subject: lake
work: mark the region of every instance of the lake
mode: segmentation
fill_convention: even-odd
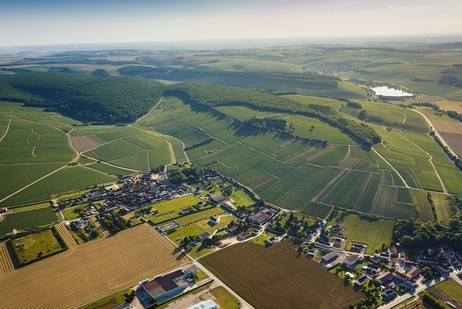
[[[375,87],[371,88],[375,93],[375,94],[379,96],[392,97],[408,97],[413,96],[413,94],[408,92],[403,91],[399,89],[392,88],[385,86],[381,86],[379,87]]]

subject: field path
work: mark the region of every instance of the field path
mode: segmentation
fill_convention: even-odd
[[[77,247],[78,244],[77,243],[72,236],[68,230],[64,223],[60,223],[62,224],[55,225],[54,227],[56,231],[57,231],[61,238],[69,249],[71,249]]]
[[[3,135],[0,139],[0,142],[5,138],[8,133],[12,120],[11,118],[10,118],[6,129]]]
[[[437,177],[444,192],[444,193],[448,193],[448,192],[441,177],[432,160],[433,158],[430,153],[427,152],[418,145],[411,140],[399,133],[396,133],[400,136],[408,141],[414,145],[427,155],[429,157],[429,161]]]
[[[316,202],[318,198],[320,198],[324,192],[328,190],[332,185],[334,183],[348,171],[345,169],[344,169],[336,176],[320,191],[316,194],[316,196],[310,201]]]
[[[14,110],[13,108],[10,114],[10,118],[6,129],[4,134],[3,135],[0,139],[0,142],[6,137],[9,131],[12,120],[12,117],[14,112],[16,108],[15,106]]]
[[[415,112],[420,114],[426,121],[429,126],[433,129],[435,136],[439,138],[441,142],[451,153],[451,154],[457,158],[458,156],[452,149],[449,144],[448,144],[434,127],[430,120],[429,119],[426,115],[419,111],[414,109],[409,109]]]
[[[3,243],[0,243],[0,276],[8,274],[14,271],[14,267],[5,242],[1,242]]]
[[[392,170],[396,173],[404,184],[406,188],[410,188],[410,187],[406,181],[403,177],[389,161],[378,152],[376,150],[373,146],[371,148],[374,153],[376,153],[386,164],[390,166]]]

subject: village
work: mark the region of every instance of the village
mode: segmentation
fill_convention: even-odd
[[[343,279],[345,283],[364,291],[374,290],[367,294],[375,304],[394,304],[428,288],[449,276],[458,282],[462,282],[456,274],[461,268],[462,255],[449,248],[430,248],[411,260],[399,248],[399,244],[384,247],[373,255],[364,254],[368,244],[352,241],[349,250],[345,250],[345,244],[349,240],[342,235],[342,224],[327,225],[327,221],[308,217],[269,205],[232,180],[224,177],[211,170],[207,171],[193,182],[171,183],[167,171],[120,177],[118,182],[88,191],[79,198],[61,200],[57,207],[58,212],[69,207],[80,207],[79,218],[67,221],[70,230],[81,237],[90,240],[106,233],[115,233],[120,230],[145,222],[151,225],[193,260],[235,243],[251,241],[270,246],[287,238],[298,244],[298,250],[308,258],[317,261],[329,271]],[[171,274],[165,274],[166,278],[174,283],[180,288],[166,291],[166,295],[152,297],[152,290],[157,277],[139,284],[139,289],[145,293],[143,298],[148,304],[165,302],[188,291],[189,281],[181,281]],[[167,211],[156,209],[156,203],[179,200],[188,196],[197,198],[197,202]],[[251,205],[242,206],[230,197],[237,190],[246,190],[252,201]],[[194,235],[189,228],[182,235],[183,227],[202,221],[206,222],[206,228],[200,229]],[[203,217],[200,213],[206,214],[211,213],[215,215]],[[215,208],[220,211],[209,212]]]
[[[53,200],[53,206],[69,232],[78,244],[109,236],[146,222],[192,262],[187,266],[140,282],[126,298],[127,303],[120,308],[145,308],[166,303],[178,298],[182,299],[192,291],[214,281],[205,275],[198,259],[228,246],[244,242],[249,242],[269,247],[285,239],[294,243],[300,254],[319,263],[329,272],[343,279],[345,284],[362,291],[366,297],[365,303],[389,308],[448,278],[462,284],[462,280],[457,275],[461,268],[462,254],[448,247],[429,248],[421,251],[416,256],[408,257],[398,244],[384,245],[373,254],[366,254],[368,244],[345,238],[342,224],[314,218],[286,210],[264,202],[250,190],[232,179],[223,176],[212,170],[199,168],[189,164],[176,166],[174,172],[163,170],[152,173],[143,173],[127,176],[120,176],[117,182],[94,187],[79,194]],[[217,308],[217,304],[210,298],[199,303],[189,303],[189,308]],[[187,181],[176,181],[177,175],[182,172],[191,174]],[[10,237],[20,237],[25,232],[13,230]],[[1,208],[1,214],[8,215],[8,208]]]

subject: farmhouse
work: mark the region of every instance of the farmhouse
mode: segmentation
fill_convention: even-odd
[[[354,267],[354,266],[357,262],[361,261],[361,260],[360,256],[354,254],[349,256],[348,256],[343,260],[342,264],[346,265],[350,267]]]
[[[214,226],[219,223],[220,223],[220,218],[218,217],[214,218],[216,217],[210,217],[208,223],[210,226]]]
[[[188,209],[184,209],[179,212],[180,215],[186,215],[192,212],[193,209],[191,208],[186,208]]]
[[[355,284],[361,286],[362,286],[367,282],[368,278],[366,275],[364,275],[360,277],[355,280]]]
[[[221,194],[217,195],[213,195],[210,197],[211,201],[217,204],[220,204],[225,202],[226,201],[227,201],[226,197]]]
[[[158,304],[162,303],[168,300],[174,296],[180,293],[190,285],[187,279],[188,274],[180,269],[165,275],[158,276],[151,280],[142,284],[142,287],[145,292],[149,294],[153,301]]]
[[[251,221],[253,223],[260,225],[262,224],[270,218],[271,218],[272,213],[271,213],[270,209],[264,208],[266,209],[261,210],[254,214],[250,216],[249,217],[249,221]]]
[[[421,273],[421,270],[418,268],[414,266],[406,274],[407,279],[412,282],[416,282],[419,278]]]
[[[339,254],[335,252],[331,252],[325,255],[321,258],[321,263],[327,264],[330,263],[334,262],[339,256]]]
[[[395,279],[395,276],[390,272],[385,272],[374,279],[377,283],[384,286],[386,285],[390,282]]]
[[[200,240],[200,241],[204,241],[205,239],[209,239],[211,237],[210,233],[206,232],[203,233],[198,236]]]
[[[237,209],[231,202],[227,201],[225,202],[221,205],[225,210],[226,210],[230,212],[233,212],[237,210]]]

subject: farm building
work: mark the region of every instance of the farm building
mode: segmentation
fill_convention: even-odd
[[[221,205],[225,210],[226,210],[230,212],[233,212],[237,210],[237,209],[231,202],[227,201],[225,202]]]
[[[187,280],[188,273],[184,272],[184,271],[180,269],[165,275],[158,276],[151,280],[142,284],[142,287],[145,292],[149,294],[153,301],[158,304],[162,303],[166,301],[185,290],[189,286],[189,282]]]
[[[203,233],[198,236],[201,242],[202,241],[206,239],[209,239],[211,237],[210,233],[206,232]]]
[[[420,269],[414,266],[414,267],[410,268],[412,269],[408,271],[406,275],[407,279],[413,282],[417,281],[419,279],[421,271]]]
[[[361,261],[361,257],[357,255],[353,254],[348,256],[343,260],[342,264],[352,267],[357,263]]]
[[[216,303],[214,301],[210,300],[206,300],[194,305],[187,308],[188,309],[216,309],[218,308]]]
[[[254,214],[250,216],[249,215],[249,220],[253,223],[260,225],[262,224],[270,218],[271,218],[272,213],[271,213],[270,209],[264,208],[266,209],[261,210]]]
[[[227,201],[226,197],[221,194],[217,195],[212,195],[210,199],[211,199],[211,201],[217,204],[219,204],[223,203]]]
[[[334,262],[339,256],[339,254],[335,252],[331,252],[325,255],[321,258],[321,263],[327,264],[330,263]]]
[[[210,217],[208,223],[210,226],[214,226],[219,223],[220,223],[220,218],[218,217]]]
[[[355,280],[355,284],[359,286],[362,286],[367,282],[368,278],[366,275],[364,275],[360,277]]]
[[[390,282],[395,279],[395,276],[390,272],[386,272],[382,274],[375,278],[375,281],[379,284],[384,286],[388,284]]]

